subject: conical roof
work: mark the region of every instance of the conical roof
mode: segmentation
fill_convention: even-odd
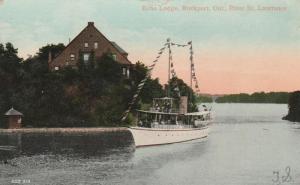
[[[5,115],[8,116],[23,116],[23,114],[13,108],[12,108],[6,112]]]

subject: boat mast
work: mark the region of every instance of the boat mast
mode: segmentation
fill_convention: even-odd
[[[192,84],[193,80],[193,60],[192,45],[192,40],[191,43],[191,50],[190,63],[191,61],[190,66],[190,87],[193,88],[193,82]]]
[[[194,68],[193,55],[193,50],[192,41],[190,41],[190,87],[192,91],[191,92],[189,95],[189,98],[188,105],[190,101],[192,104],[193,90],[193,81],[194,73],[193,75],[194,71],[193,72]]]
[[[167,97],[170,97],[170,87],[171,89],[170,85],[170,81],[171,79],[170,74],[171,76],[170,72],[171,68],[170,70],[171,66],[171,45],[170,38],[167,39],[169,53],[168,62],[169,60],[168,65],[168,79],[167,83],[168,87],[167,92]]]
[[[193,88],[193,82],[192,84],[193,76],[193,64],[191,60],[190,71],[190,87]]]

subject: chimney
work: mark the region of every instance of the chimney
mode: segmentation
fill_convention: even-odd
[[[48,58],[48,63],[50,64],[52,61],[52,53],[53,52],[49,51]]]
[[[94,26],[94,22],[88,22],[88,26]]]

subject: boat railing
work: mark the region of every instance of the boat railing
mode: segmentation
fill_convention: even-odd
[[[152,126],[152,128],[163,129],[170,129],[168,130],[175,129],[181,129],[190,128],[194,128],[194,126],[192,125],[166,125],[156,124],[152,124],[151,128]]]
[[[153,107],[151,107],[150,110],[151,112],[155,112],[160,113],[158,112],[167,113],[179,113],[179,109],[171,108],[173,109],[166,109],[168,108],[164,109],[160,109]]]

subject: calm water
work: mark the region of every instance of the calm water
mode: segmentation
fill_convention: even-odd
[[[259,104],[214,104],[215,118],[216,123],[211,126],[210,136],[206,140],[163,146],[134,149],[131,145],[103,149],[102,154],[69,155],[42,154],[18,157],[10,160],[6,163],[0,164],[0,184],[9,184],[13,181],[20,180],[36,185],[51,184],[65,184],[69,185],[84,184],[95,184],[112,185],[116,184],[137,185],[183,185],[252,185],[295,184],[300,185],[300,126],[283,121],[280,118],[287,113],[287,105]]]

